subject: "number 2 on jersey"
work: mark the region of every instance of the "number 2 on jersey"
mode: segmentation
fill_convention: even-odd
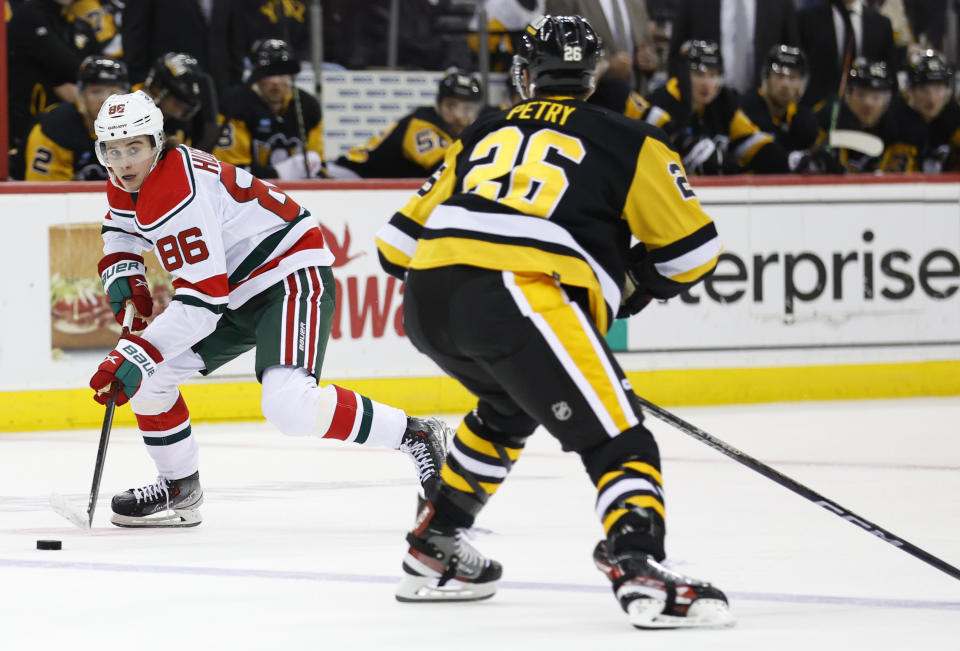
[[[541,129],[526,137],[518,127],[507,126],[491,133],[478,142],[469,156],[469,161],[476,164],[464,177],[463,190],[509,206],[523,213],[546,218],[550,217],[569,185],[566,171],[556,157],[560,157],[575,164],[580,164],[587,153],[581,139],[549,129]]]

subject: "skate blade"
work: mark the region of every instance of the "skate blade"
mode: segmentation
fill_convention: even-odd
[[[628,619],[633,626],[640,629],[714,628],[723,628],[735,626],[735,621],[726,602],[716,599],[698,599],[690,607],[686,616],[674,616],[661,613],[665,604],[664,600],[642,598],[632,601],[627,607]]]
[[[395,595],[397,600],[401,602],[439,602],[472,601],[482,600],[492,597],[496,591],[496,581],[485,583],[465,583],[453,580],[442,586],[436,585],[437,577],[429,577],[406,575],[398,587]]]
[[[199,525],[203,519],[197,509],[183,509],[181,510],[170,510],[144,517],[133,517],[114,513],[111,518],[111,523],[119,527],[132,528],[158,528],[193,527]]]

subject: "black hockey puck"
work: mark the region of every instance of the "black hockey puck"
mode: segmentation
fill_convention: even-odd
[[[37,550],[62,550],[62,544],[60,540],[37,540],[36,545]]]

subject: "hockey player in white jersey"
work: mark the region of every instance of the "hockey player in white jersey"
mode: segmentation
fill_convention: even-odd
[[[129,302],[139,314],[131,335],[123,336],[89,381],[98,402],[105,403],[115,381],[119,384],[118,405],[129,401],[159,475],[156,482],[118,494],[112,499],[113,524],[131,527],[185,527],[201,523],[198,445],[191,431],[190,414],[177,385],[195,373],[207,374],[244,352],[256,347],[256,376],[262,384],[262,412],[283,434],[316,436],[403,450],[413,459],[424,488],[435,481],[443,460],[449,430],[438,420],[409,418],[403,411],[334,385],[317,385],[335,306],[335,289],[330,265],[335,261],[310,213],[278,188],[204,152],[184,146],[164,149],[163,115],[145,92],[109,96],[96,118],[97,156],[108,171],[107,193],[109,209],[103,224],[104,256],[99,265],[103,285],[118,319]],[[168,308],[147,326],[152,307],[141,251],[152,249],[174,280],[175,296]]]

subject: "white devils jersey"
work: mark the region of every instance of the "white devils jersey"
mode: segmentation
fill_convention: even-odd
[[[107,181],[108,210],[102,230],[105,255],[120,252],[139,253],[153,248],[163,267],[172,274],[175,294],[170,307],[149,325],[143,336],[158,348],[165,359],[170,359],[212,332],[220,315],[227,309],[234,309],[297,270],[312,266],[330,266],[334,261],[311,214],[276,187],[257,178],[241,168],[217,160],[213,155],[181,145],[163,156],[137,193],[130,193]]]

